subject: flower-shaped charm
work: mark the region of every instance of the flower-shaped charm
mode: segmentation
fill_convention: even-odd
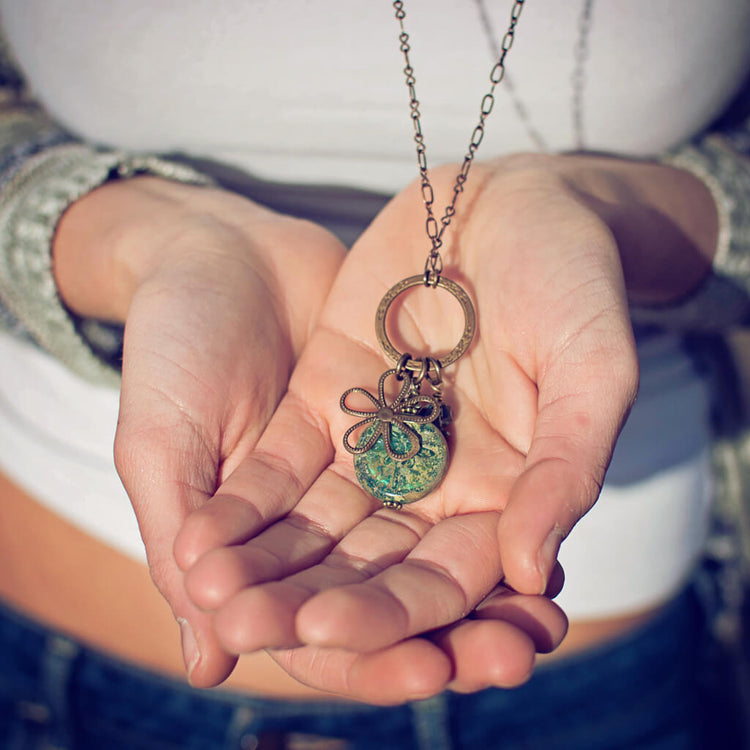
[[[414,393],[411,376],[408,372],[402,376],[403,384],[395,400],[388,405],[385,395],[385,383],[388,377],[396,374],[397,370],[391,369],[381,375],[378,385],[378,398],[362,388],[351,388],[342,395],[340,402],[341,409],[349,415],[362,418],[359,422],[345,432],[343,439],[344,448],[349,452],[356,455],[365,453],[373,448],[382,435],[384,449],[389,457],[398,462],[404,462],[416,456],[421,447],[421,437],[408,423],[423,424],[434,422],[440,414],[440,401],[431,396]],[[366,397],[375,407],[372,411],[353,409],[346,405],[346,398],[353,393],[359,393]],[[404,454],[394,451],[392,441],[392,428],[394,424],[407,436],[409,448]],[[371,424],[374,426],[368,431],[367,440],[352,446],[349,439],[353,433]]]

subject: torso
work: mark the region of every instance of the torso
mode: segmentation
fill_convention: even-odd
[[[63,124],[91,141],[137,150],[186,153],[219,161],[275,181],[335,184],[397,192],[416,176],[411,124],[392,4],[383,0],[278,3],[267,0],[111,0],[105,3],[77,0],[56,4],[43,0],[0,0],[3,27],[36,95]],[[744,79],[750,57],[750,4],[743,0],[708,3],[703,0],[594,0],[586,33],[579,31],[587,0],[536,0],[526,3],[506,66],[517,96],[550,151],[578,148],[573,103],[580,95],[584,146],[590,150],[642,156],[661,152],[704,129],[724,107]],[[494,62],[475,0],[409,0],[405,6],[430,165],[461,160]],[[480,159],[536,148],[507,91],[501,89],[481,147]],[[509,22],[511,0],[482,0],[498,40]],[[578,95],[572,82],[578,66],[575,49],[585,48]]]
[[[4,26],[24,69],[44,104],[74,131],[105,144],[156,151],[184,150],[280,180],[345,183],[394,191],[412,179],[415,170],[411,130],[390,3],[364,2],[345,15],[334,5],[299,3],[292,14],[284,3],[199,0],[194,3],[117,0],[109,3],[73,2],[57,8],[42,0],[0,0]],[[640,0],[626,4],[602,0],[595,2],[586,80],[587,147],[641,154],[656,152],[700,130],[722,107],[742,79],[747,66],[750,7],[744,0],[723,3],[721,13],[700,0]],[[131,542],[119,550],[102,540],[133,519],[126,501],[104,506],[100,529],[85,508],[75,526],[57,513],[70,515],[54,485],[44,507],[2,475],[0,479],[0,597],[24,612],[121,658],[173,675],[183,675],[177,627]],[[440,14],[422,0],[407,5],[432,163],[460,158],[481,98],[489,56],[473,4],[447,0]],[[572,148],[570,76],[580,4],[535,0],[524,13],[509,70],[520,96],[551,148]],[[628,631],[659,609],[652,601],[615,614],[576,621],[556,658]],[[228,685],[249,692],[292,697],[315,695],[292,680],[263,653],[243,657]],[[490,126],[482,156],[531,148],[531,141],[507,99]],[[498,28],[506,23],[506,5],[486,0]],[[99,456],[89,465],[88,436],[80,440],[82,467],[97,471]],[[446,55],[447,35],[469,39],[458,54]],[[583,576],[592,571],[591,551],[585,544],[578,558]],[[33,464],[45,455],[29,449],[28,478],[41,477]],[[63,463],[71,457],[50,443],[47,447]],[[477,80],[477,91],[465,92],[466,80]],[[89,399],[65,401],[72,409]],[[306,64],[298,63],[303,38]],[[676,571],[687,570],[690,562],[679,561]],[[40,437],[35,422],[28,440]],[[111,436],[96,442],[111,449]],[[69,421],[64,414],[50,428]]]

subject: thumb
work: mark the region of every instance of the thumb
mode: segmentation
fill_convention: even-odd
[[[140,394],[138,399],[130,399],[126,379],[124,379],[118,428],[115,440],[115,464],[133,505],[146,551],[150,574],[157,588],[169,605],[180,628],[183,655],[188,679],[195,687],[208,687],[223,682],[233,669],[238,658],[227,653],[220,645],[214,634],[211,615],[200,610],[192,604],[184,588],[184,574],[177,564],[173,552],[173,544],[179,530],[190,511],[203,505],[215,488],[218,462],[211,452],[208,442],[200,436],[185,416],[165,409],[163,401]]]
[[[227,653],[219,643],[214,633],[212,615],[198,610],[189,600],[184,590],[182,573],[175,565],[168,571],[155,575],[156,566],[150,565],[152,575],[159,590],[170,605],[180,629],[181,645],[187,678],[193,687],[210,687],[220,684],[230,675],[237,661],[237,656]]]
[[[562,387],[551,394],[548,385],[540,384],[539,397],[540,406],[525,468],[512,487],[506,507],[499,521],[498,530],[501,559],[507,585],[522,593],[544,594],[555,565],[560,544],[576,523],[596,502],[620,430],[637,394],[638,368],[634,347],[625,338],[615,352],[605,352],[596,357],[585,357],[578,367],[560,366]],[[556,380],[556,373],[550,372],[547,382]]]

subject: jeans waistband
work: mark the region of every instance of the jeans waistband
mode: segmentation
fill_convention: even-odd
[[[0,733],[3,719],[3,704],[11,700],[27,734],[37,737],[37,744],[21,744],[17,747],[139,749],[143,747],[180,750],[224,748],[235,750],[342,750],[350,748],[417,748],[421,750],[448,750],[445,696],[395,707],[378,707],[346,702],[275,700],[248,696],[218,689],[196,690],[181,682],[116,660],[51,630],[0,604]],[[145,745],[136,737],[140,732],[149,735],[153,744]],[[84,744],[83,735],[93,733],[89,740],[99,744]],[[393,736],[402,737],[403,745],[393,745]]]
[[[6,750],[41,748],[63,750],[320,750],[450,750],[463,747],[573,749],[621,746],[638,747],[637,736],[658,731],[686,733],[691,716],[690,690],[698,625],[694,596],[685,593],[645,628],[607,647],[538,671],[529,683],[516,690],[489,689],[467,696],[446,693],[425,701],[387,708],[344,702],[268,700],[221,690],[195,690],[187,684],[125,664],[50,630],[0,605],[0,745]],[[614,732],[633,739],[630,744],[606,744],[605,738]],[[581,744],[582,738],[602,738],[602,745]],[[673,743],[669,747],[682,748],[690,745]]]

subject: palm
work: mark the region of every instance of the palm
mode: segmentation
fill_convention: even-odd
[[[488,171],[483,189],[465,197],[463,222],[453,228],[453,245],[446,257],[447,274],[465,285],[476,301],[480,331],[469,353],[447,372],[447,399],[455,409],[453,454],[447,477],[432,495],[397,512],[383,509],[354,483],[351,456],[342,448],[341,437],[353,421],[339,409],[339,394],[355,385],[372,391],[387,364],[374,339],[373,316],[380,298],[395,281],[420,269],[425,246],[417,192],[412,190],[394,200],[363,237],[339,273],[319,323],[293,375],[288,392],[257,445],[205,509],[189,518],[177,542],[178,561],[188,570],[187,589],[198,604],[215,612],[218,637],[234,652],[304,644],[369,652],[464,618],[502,578],[522,592],[543,593],[554,560],[540,565],[539,548],[550,533],[559,539],[595,499],[617,432],[634,394],[635,366],[616,251],[608,232],[555,184],[522,174],[513,181]],[[461,333],[448,297],[423,289],[395,312],[394,341],[417,356],[448,350]]]
[[[114,451],[118,468],[137,515],[153,579],[179,619],[189,621],[204,657],[191,676],[195,684],[213,684],[227,677],[236,660],[216,642],[210,618],[195,608],[184,592],[183,574],[175,564],[171,546],[186,516],[209,499],[226,476],[254,446],[284,392],[295,360],[324,299],[344,251],[338,242],[320,229],[270,214],[239,199],[221,194],[236,216],[248,216],[247,227],[229,230],[216,226],[177,234],[173,243],[160,250],[161,263],[135,292],[127,316],[120,415]],[[287,278],[301,269],[317,269],[318,279],[303,285]],[[287,260],[281,271],[266,260],[270,249]],[[286,314],[292,303],[283,293],[294,295],[295,314]]]

